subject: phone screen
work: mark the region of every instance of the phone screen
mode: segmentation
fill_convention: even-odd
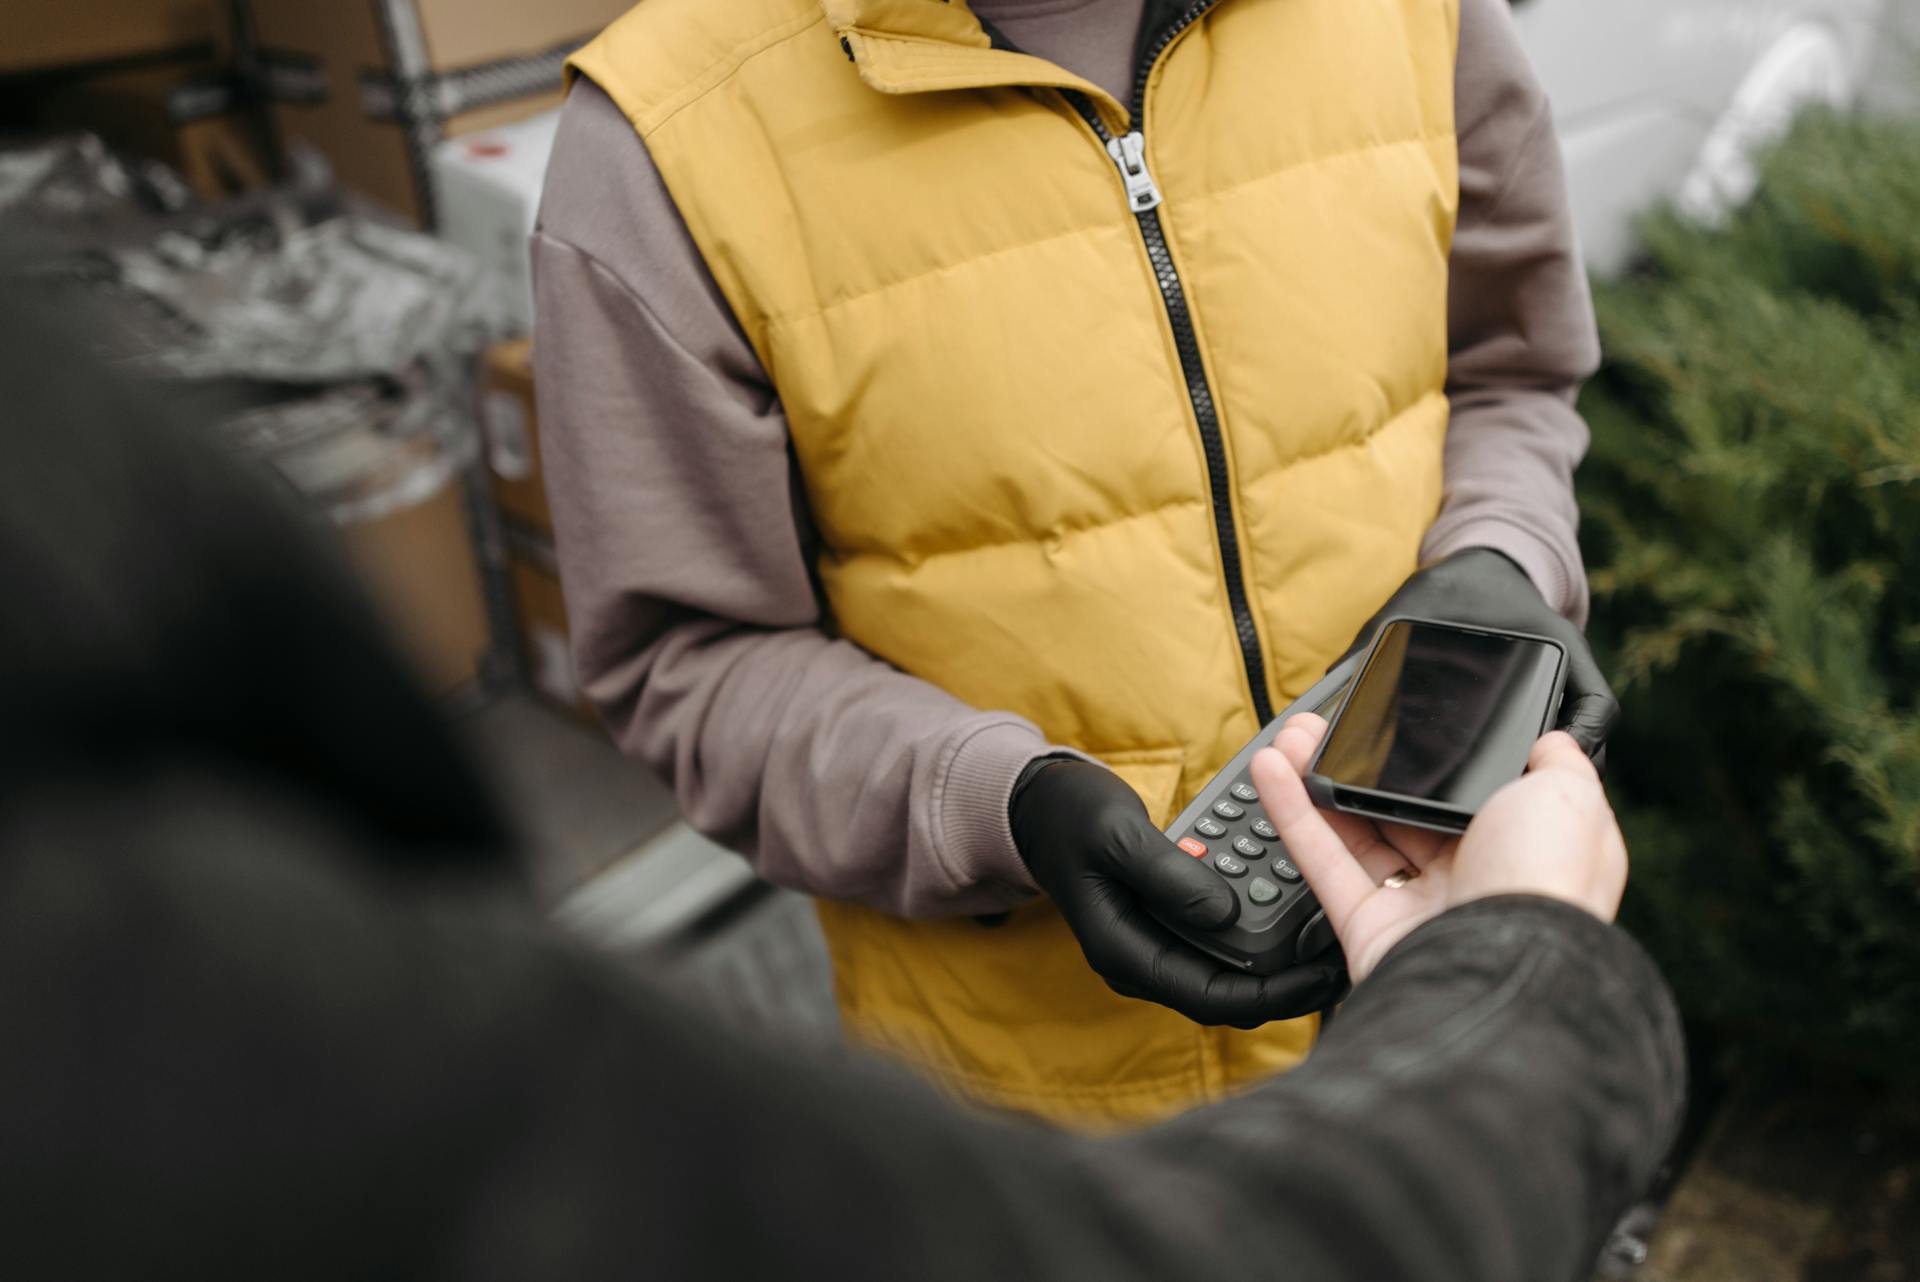
[[[1521,775],[1558,691],[1563,653],[1551,643],[1400,620],[1387,625],[1324,746],[1314,770],[1337,784],[1405,796],[1474,812],[1500,787]]]

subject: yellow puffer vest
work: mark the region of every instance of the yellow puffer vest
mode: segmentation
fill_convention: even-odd
[[[783,403],[823,550],[818,569],[836,629],[871,652],[983,709],[1010,709],[1119,771],[1163,824],[1257,728],[1259,714],[1305,689],[1411,570],[1441,496],[1448,259],[1458,200],[1452,87],[1458,0],[1221,0],[1158,54],[1145,95],[1145,169],[1163,203],[1140,219],[1102,137],[1135,129],[1123,104],[1049,62],[995,47],[959,0],[647,0],[574,58],[633,121]],[[1302,1059],[1317,1027],[1311,1018],[1245,1032],[1211,1029],[1106,990],[1049,904],[1030,906],[996,929],[971,920],[909,921],[822,903],[847,1029],[971,1097],[1089,1128],[1145,1121],[1209,1099]]]

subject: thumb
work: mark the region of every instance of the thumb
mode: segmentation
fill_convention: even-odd
[[[1156,914],[1189,927],[1204,930],[1216,929],[1232,922],[1238,916],[1238,901],[1224,880],[1208,866],[1206,860],[1189,855],[1143,819],[1127,823],[1116,835],[1116,848],[1112,852],[1114,872]]]

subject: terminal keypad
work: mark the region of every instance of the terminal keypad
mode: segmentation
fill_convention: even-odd
[[[1243,917],[1269,918],[1304,890],[1303,876],[1288,857],[1277,830],[1260,807],[1258,792],[1244,775],[1228,784],[1207,810],[1202,812],[1185,833],[1175,832],[1180,847],[1195,858],[1207,862],[1242,897]]]

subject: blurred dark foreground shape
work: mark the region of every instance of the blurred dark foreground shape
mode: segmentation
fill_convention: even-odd
[[[1618,1213],[1645,1184],[1677,1125],[1681,1095],[1679,1026],[1657,974],[1625,936],[1575,908],[1532,898],[1485,899],[1416,930],[1356,995],[1309,1065],[1275,1084],[1153,1130],[1097,1142],[957,1112],[912,1083],[747,1042],[575,952],[542,923],[516,881],[512,837],[335,562],[300,528],[300,509],[166,419],[163,398],[93,367],[58,324],[0,298],[0,580],[14,595],[0,619],[0,1253],[6,1278],[457,1277],[1159,1278],[1218,1275],[1527,1282],[1581,1276]]]

